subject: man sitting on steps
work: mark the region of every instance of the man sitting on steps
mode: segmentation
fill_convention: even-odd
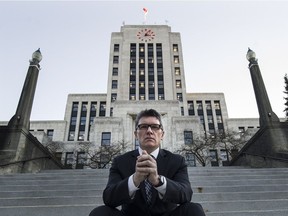
[[[206,216],[200,204],[190,202],[192,197],[192,191],[188,177],[187,166],[183,157],[160,148],[160,143],[164,135],[163,127],[160,114],[156,110],[150,109],[141,111],[136,118],[134,134],[140,145],[139,149],[128,152],[115,158],[110,169],[109,178],[107,185],[103,193],[103,198],[105,205],[96,208],[92,210],[89,216]],[[117,207],[122,205],[122,209],[118,211]]]

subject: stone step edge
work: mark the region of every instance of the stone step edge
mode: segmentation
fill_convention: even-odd
[[[277,193],[287,193],[288,195],[288,190],[283,190],[285,191],[257,191],[237,192],[193,192],[193,195],[201,195],[205,196],[212,195],[231,195],[235,194],[239,195],[244,194],[267,194],[272,193],[270,194]],[[47,196],[41,196],[21,197],[0,197],[0,200],[17,199],[32,199],[51,198],[55,198],[53,199],[62,198],[76,198],[74,197],[81,198],[95,198],[102,197],[102,192],[101,194],[97,194],[93,196],[78,196],[73,194],[73,196],[63,196],[59,195],[53,196],[55,195]],[[53,192],[51,191],[60,192],[69,192],[72,190],[61,190],[63,191],[55,190],[51,190],[53,191],[47,190],[43,190],[46,192]],[[33,192],[31,191],[5,191],[5,193],[14,192],[12,193],[18,192],[22,192],[20,193],[27,192]],[[73,190],[73,192],[79,191],[83,191],[81,190]],[[91,189],[86,189],[86,191],[89,191]],[[1,191],[0,194],[2,193]]]

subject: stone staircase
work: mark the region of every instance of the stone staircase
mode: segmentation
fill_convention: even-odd
[[[189,168],[189,174],[192,187],[194,192],[192,201],[201,203],[205,210],[207,216],[288,216],[288,168],[269,168],[258,169],[231,167],[210,167],[208,168],[196,167],[194,168]],[[108,170],[53,170],[32,174],[22,174],[4,175],[0,176],[0,216],[87,216],[94,207],[102,204],[102,192],[107,182]]]

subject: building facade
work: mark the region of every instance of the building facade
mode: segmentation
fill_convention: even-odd
[[[161,145],[172,152],[178,150],[180,146],[191,143],[196,136],[205,136],[225,132],[230,128],[234,130],[245,130],[249,127],[258,129],[259,119],[229,119],[224,94],[220,93],[187,93],[181,40],[180,33],[172,32],[170,27],[166,25],[124,25],[119,32],[112,32],[111,39],[108,72],[107,94],[69,94],[67,102],[64,120],[58,121],[32,121],[29,129],[40,137],[39,132],[45,133],[54,141],[63,143],[58,155],[65,164],[72,164],[76,159],[76,164],[80,161],[83,155],[77,146],[81,143],[90,142],[93,146],[110,145],[122,141],[129,144],[127,150],[135,149],[139,145],[134,138],[135,120],[137,113],[146,108],[153,108],[160,112],[163,117],[165,135]],[[196,161],[190,164],[197,165]]]

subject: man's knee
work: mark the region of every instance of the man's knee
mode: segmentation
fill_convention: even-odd
[[[205,213],[203,208],[201,204],[197,203],[189,202],[191,203],[187,203],[191,212],[193,212],[192,216],[193,215],[202,216],[205,216]]]
[[[112,208],[108,206],[100,206],[95,208],[90,212],[89,216],[119,216],[121,215],[119,210],[114,208]]]
[[[188,203],[183,204],[182,209],[183,207],[182,211],[186,212],[183,214],[185,215],[205,216],[205,213],[201,204],[197,203],[190,202]]]

